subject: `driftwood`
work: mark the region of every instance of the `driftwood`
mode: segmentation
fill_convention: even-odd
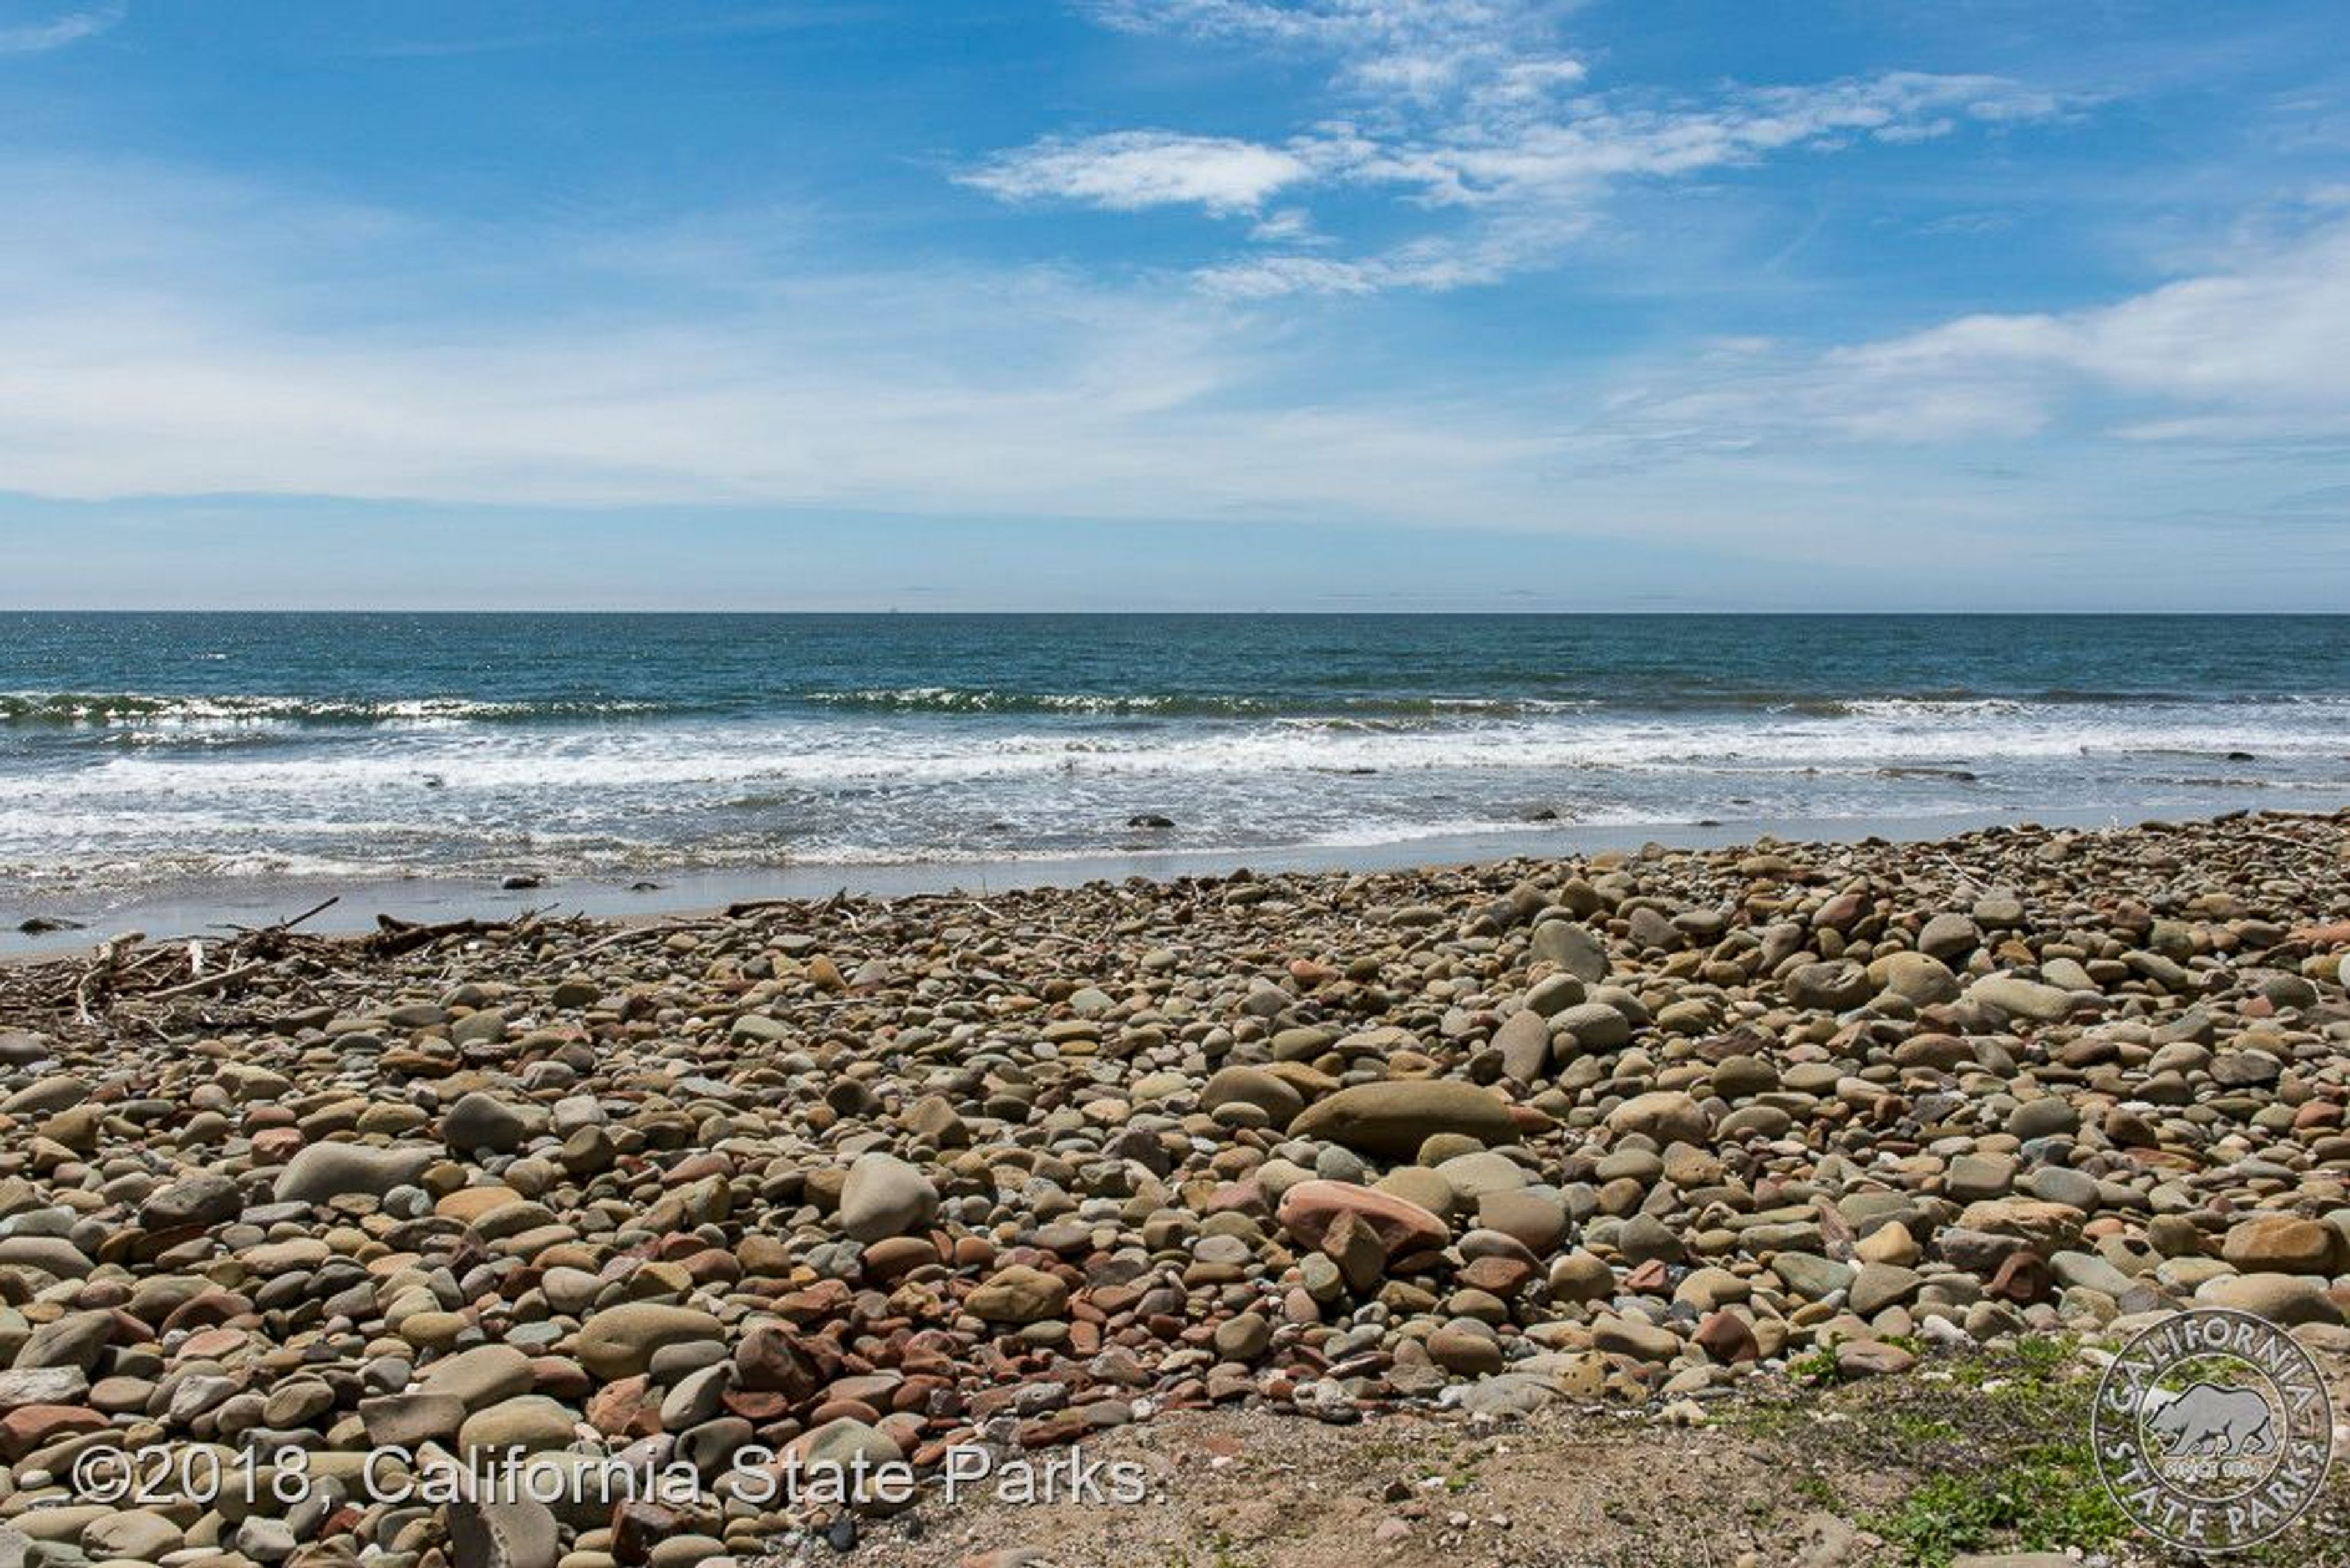
[[[735,901],[726,906],[724,912],[728,919],[738,919],[743,916],[773,909],[798,907],[803,901],[795,898],[774,898]]]
[[[365,940],[368,950],[379,956],[394,956],[422,948],[452,936],[470,936],[508,930],[510,923],[467,919],[436,923],[417,923],[400,920],[389,915],[377,915],[378,931]]]
[[[227,988],[243,981],[265,972],[273,967],[269,961],[262,960],[203,975],[184,982],[140,994],[139,1000],[151,1002],[167,1001],[184,996],[207,993]]]
[[[770,898],[736,901],[726,906],[724,912],[728,919],[738,919],[745,915],[778,909],[806,909],[812,915],[827,915],[837,910],[848,900],[848,888],[844,886],[827,898],[812,903],[808,899],[794,898]]]
[[[286,1000],[316,993],[319,984],[360,985],[357,970],[367,962],[419,951],[452,937],[479,937],[507,941],[525,940],[555,929],[576,929],[577,922],[546,920],[547,909],[530,909],[508,919],[417,923],[379,914],[376,931],[364,935],[308,935],[296,929],[341,901],[330,897],[302,911],[256,928],[227,923],[211,928],[230,936],[179,936],[150,942],[144,932],[123,932],[83,955],[0,965],[0,1016],[94,1028],[109,1013],[123,1026],[170,1038],[141,1007],[151,1003],[161,1010],[261,985]]]

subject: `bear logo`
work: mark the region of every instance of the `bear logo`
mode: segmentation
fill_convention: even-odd
[[[2273,1413],[2268,1399],[2255,1389],[2198,1381],[2151,1413],[2146,1428],[2163,1443],[2166,1453],[2173,1457],[2251,1457],[2268,1453],[2273,1446]]]

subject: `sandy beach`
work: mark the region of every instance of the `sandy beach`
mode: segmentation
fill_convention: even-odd
[[[2099,1498],[2078,1417],[2101,1356],[2178,1305],[2228,1305],[2289,1327],[2343,1394],[2350,1304],[2349,814],[2266,813],[2123,829],[2003,826],[1928,842],[1755,842],[1414,870],[1247,872],[969,893],[786,899],[624,923],[533,913],[384,924],[363,937],[272,926],[8,965],[0,995],[0,1544],[28,1537],[34,1560],[634,1565],[828,1555],[855,1541],[881,1563],[1921,1563],[2023,1544],[2162,1562]],[[307,1477],[292,1505],[192,1497],[182,1475],[138,1509],[90,1501],[89,1453],[255,1455]],[[1063,1452],[1129,1467],[1139,1494],[1024,1501],[942,1482]],[[497,1453],[573,1490],[420,1502],[369,1463],[390,1449],[411,1477]],[[2037,1421],[2045,1504],[1919,1513],[1929,1488],[2014,1489],[2014,1448],[1960,1438]],[[912,1508],[775,1485],[858,1459],[923,1477]],[[691,1478],[691,1494],[615,1505],[573,1484],[609,1455]],[[2263,1562],[2334,1561],[2345,1515],[2340,1488]],[[1915,1442],[1887,1458],[1868,1424],[1905,1410]],[[1983,1401],[1981,1386],[2040,1389],[2030,1409]]]

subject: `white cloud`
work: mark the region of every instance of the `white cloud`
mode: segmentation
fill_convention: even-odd
[[[2335,221],[2288,240],[2268,242],[2216,271],[2171,282],[2113,304],[2062,313],[1978,314],[1912,333],[1681,385],[1630,391],[1592,434],[1594,441],[1738,449],[1817,439],[1915,444],[2036,436],[2064,423],[2144,441],[2350,440],[2350,222]]]
[[[1898,140],[1949,134],[1960,115],[1986,120],[2017,113],[2040,97],[1991,78],[1897,73],[1804,87],[1732,89],[1713,105],[1647,106],[1623,98],[1586,97],[1544,114],[1503,117],[1448,126],[1437,136],[1376,142],[1346,170],[1353,178],[1409,185],[1421,199],[1440,203],[1494,203],[1558,192],[1588,193],[1616,181],[1642,177],[1672,178],[1754,161],[1770,152],[1832,145],[1856,136]]]
[[[1924,444],[1874,441],[1828,452],[1818,437],[1980,429],[1987,409],[2030,427],[2015,386],[2060,385],[2036,317],[2013,334],[1892,340],[1829,362],[1760,337],[1716,340],[1695,379],[1629,390],[1606,408],[1590,381],[1526,374],[1364,376],[1304,318],[1279,319],[1239,298],[1105,286],[1051,270],[856,269],[821,213],[738,225],[709,213],[681,234],[631,221],[584,234],[506,221],[482,231],[151,167],[30,168],[0,161],[0,492],[65,501],[246,494],[549,508],[742,506],[954,517],[1317,524],[1343,554],[1364,525],[1575,536],[1620,569],[1625,552],[1685,550],[1718,592],[1726,560],[1955,594],[1954,559],[1999,593],[1998,562],[2061,544],[2073,519],[2085,601],[2107,594],[2105,560],[2149,508],[2260,507],[2259,486],[2177,444],[2074,443],[2029,482],[1980,479]],[[2260,399],[2164,402],[2168,415],[2237,417],[2278,404],[2274,384],[2314,385],[2305,368],[2273,370]],[[78,514],[19,504],[0,532],[37,556]],[[2132,303],[2057,320],[2114,364]],[[2313,279],[2328,263],[2315,252],[2226,276]],[[2255,289],[2199,329],[2224,336],[2266,305]],[[317,548],[331,562],[340,541],[322,521]],[[2337,332],[2325,314],[2300,314],[2301,329]],[[1338,272],[1315,286],[1380,287]],[[1389,265],[1441,267],[1436,252]],[[2284,475],[2303,493],[2316,471]]]
[[[1523,57],[1544,38],[1565,6],[1552,0],[1302,0],[1296,4],[1275,4],[1263,0],[1097,0],[1087,8],[1100,21],[1119,30],[1311,50],[1335,57],[1342,84],[1374,93],[1433,98],[1455,89],[1474,78],[1541,63]],[[1560,58],[1550,63],[1579,76],[1580,67]]]
[[[1315,230],[1310,213],[1302,208],[1287,207],[1266,213],[1251,227],[1250,237],[1261,243],[1302,244],[1319,242],[1320,237]]]
[[[1588,88],[1586,65],[1557,47],[1558,5],[1501,0],[1313,0],[1291,5],[1255,0],[1103,0],[1091,13],[1118,29],[1313,52],[1329,58],[1339,115],[1304,126],[1278,146],[1157,130],[1044,140],[999,155],[962,179],[1010,201],[1054,197],[1118,210],[1192,203],[1217,214],[1253,212],[1278,192],[1315,244],[1242,256],[1201,269],[1199,281],[1212,293],[1256,299],[1291,292],[1352,293],[1471,286],[1555,263],[1617,187],[1630,182],[1685,180],[1789,151],[1830,150],[1862,139],[1899,145],[1952,135],[1966,124],[1993,126],[2059,117],[2068,107],[2054,95],[1994,77],[1902,71],[1798,86],[1729,87],[1702,100]],[[1338,255],[1303,202],[1316,187],[1387,190],[1419,233],[1364,255]],[[1251,237],[1260,244],[1283,244],[1279,228],[1259,225]]]
[[[1029,147],[1003,154],[960,178],[962,182],[1011,201],[1065,200],[1120,212],[1162,205],[1195,204],[1218,216],[1255,212],[1269,196],[1308,177],[1308,166],[1288,151],[1227,138],[1190,136],[1158,130],[1135,130],[1076,139],[1047,138]]]
[[[399,213],[322,206],[260,188],[113,166],[0,167],[0,208],[26,214],[0,247],[0,491],[72,500],[227,493],[538,505],[750,504],[941,514],[1534,525],[1550,512],[1538,479],[1549,440],[1531,419],[1362,390],[1298,398],[1298,367],[1246,312],[1199,295],[1121,291],[1043,270],[833,270],[788,244],[745,259],[694,236],[672,248],[650,236],[614,254],[574,233],[459,232]]]
[[[1868,375],[1924,380],[1984,371],[2069,373],[2120,393],[2207,406],[2241,415],[2350,419],[2350,224],[2334,224],[2271,253],[2249,256],[2231,271],[2177,281],[2110,306],[2061,315],[1976,315],[1920,334],[1845,352],[1836,362]]]
[[[1363,295],[1402,289],[1438,293],[1501,282],[1513,275],[1555,262],[1588,224],[1588,214],[1563,211],[1504,213],[1461,236],[1423,236],[1366,256],[1349,259],[1292,251],[1263,254],[1200,269],[1194,275],[1201,287],[1211,295],[1235,299],[1266,300],[1295,294]]]
[[[114,3],[63,13],[43,22],[0,26],[0,56],[44,53],[63,48],[109,31],[123,20],[127,10],[123,4]]]

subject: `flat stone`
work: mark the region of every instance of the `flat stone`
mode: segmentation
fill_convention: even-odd
[[[446,1443],[455,1438],[468,1412],[463,1402],[452,1395],[421,1392],[400,1392],[359,1401],[359,1413],[369,1442],[377,1449],[397,1447],[413,1450],[425,1442]]]
[[[1428,1138],[1440,1133],[1456,1133],[1491,1146],[1516,1142],[1518,1134],[1506,1106],[1495,1096],[1473,1085],[1452,1079],[1378,1082],[1342,1089],[1307,1106],[1288,1127],[1290,1137],[1327,1140],[1365,1153],[1394,1158],[1411,1158]]]
[[[2221,1258],[2245,1273],[2275,1272],[2327,1276],[2336,1271],[2335,1260],[2344,1250],[2341,1232],[2324,1221],[2283,1214],[2263,1214],[2242,1220],[2230,1229],[2221,1246]]]
[[[1273,1124],[1286,1127],[1305,1108],[1305,1096],[1290,1083],[1273,1073],[1248,1065],[1232,1065],[1220,1069],[1209,1078],[1199,1095],[1202,1108],[1211,1111],[1224,1105],[1237,1103],[1253,1106],[1264,1112]]]
[[[2328,1296],[2323,1282],[2312,1277],[2272,1272],[2213,1277],[2196,1289],[2194,1295],[2197,1305],[2233,1308],[2288,1326],[2309,1324],[2337,1324],[2344,1322],[2344,1310]]]
[[[20,1346],[11,1365],[18,1373],[45,1368],[70,1367],[87,1376],[95,1370],[116,1325],[111,1313],[94,1310],[68,1314],[35,1328]]]
[[[1571,1035],[1578,1053],[1606,1053],[1617,1051],[1629,1043],[1631,1033],[1631,1023],[1619,1009],[1600,1002],[1585,1002],[1564,1009],[1550,1020],[1551,1030]]]
[[[89,1392],[89,1384],[84,1370],[75,1365],[16,1368],[0,1372],[0,1413],[32,1405],[77,1405],[82,1403]]]
[[[202,1172],[185,1178],[156,1191],[140,1206],[140,1223],[151,1230],[171,1230],[184,1226],[214,1227],[238,1216],[244,1206],[242,1191],[235,1179],[217,1172]]]
[[[1550,963],[1586,984],[1595,984],[1605,979],[1610,968],[1604,941],[1582,924],[1562,919],[1551,919],[1535,926],[1529,941],[1533,959]]]
[[[1444,1324],[1427,1339],[1426,1349],[1430,1359],[1444,1369],[1458,1376],[1475,1376],[1501,1372],[1505,1364],[1503,1351],[1492,1334],[1481,1324],[1456,1323]]]
[[[1914,1354],[1898,1345],[1874,1340],[1854,1340],[1838,1344],[1834,1355],[1839,1372],[1847,1376],[1869,1376],[1906,1373],[1916,1366],[1917,1358]]]
[[[1547,1255],[1565,1236],[1569,1219],[1565,1207],[1555,1194],[1522,1189],[1486,1192],[1478,1199],[1476,1216],[1478,1225],[1510,1235],[1538,1255]]]
[[[2074,1005],[2072,994],[2058,988],[2002,972],[1977,978],[1965,992],[1967,1000],[1997,1009],[2000,1012],[2040,1023],[2057,1023],[2068,1017]]]
[[[1799,1008],[1841,1012],[1859,1007],[1870,1000],[1877,992],[1864,968],[1846,959],[1800,965],[1786,974],[1783,983],[1789,1003]]]
[[[494,1404],[466,1417],[457,1437],[461,1450],[470,1456],[516,1449],[530,1452],[565,1448],[576,1438],[579,1417],[564,1405],[544,1396],[524,1395]]]
[[[1702,1143],[1709,1135],[1709,1125],[1702,1108],[1687,1092],[1660,1090],[1636,1096],[1612,1110],[1606,1118],[1608,1128],[1618,1134],[1642,1134],[1662,1145],[1674,1142]]]
[[[2089,1289],[2117,1299],[2131,1289],[2135,1282],[2108,1261],[2094,1253],[2076,1251],[2060,1251],[2048,1258],[2048,1266],[2054,1282],[2063,1287]]]
[[[2023,1141],[2073,1133],[2079,1125],[2079,1113],[2067,1100],[2056,1096],[2045,1096],[2022,1103],[2008,1117],[2004,1130],[2011,1136]]]
[[[183,1545],[184,1534],[181,1527],[161,1513],[149,1510],[127,1509],[88,1525],[83,1530],[79,1544],[84,1552],[98,1559],[131,1559],[155,1561]]]
[[[1948,965],[1938,958],[1923,952],[1896,952],[1879,960],[1870,967],[1871,980],[1885,992],[1899,996],[1920,1007],[1955,1001],[1960,993],[1960,985]]]
[[[1509,1015],[1496,1031],[1492,1043],[1500,1053],[1504,1075],[1521,1085],[1534,1085],[1548,1075],[1551,1068],[1551,1025],[1548,1018],[1528,1007]]]
[[[723,1343],[723,1329],[718,1320],[706,1312],[661,1303],[641,1302],[620,1304],[596,1314],[584,1322],[575,1340],[574,1354],[589,1371],[608,1381],[645,1372],[654,1354],[667,1346],[702,1341]]]
[[[1671,1331],[1635,1318],[1610,1314],[1601,1316],[1592,1329],[1593,1346],[1605,1353],[1627,1355],[1642,1361],[1658,1362],[1672,1360],[1682,1349],[1682,1340]]]
[[[36,1269],[60,1279],[78,1279],[88,1276],[95,1262],[65,1237],[17,1235],[0,1237],[0,1265]]]
[[[1967,956],[1981,944],[1981,932],[1972,919],[1964,914],[1946,912],[1931,917],[1920,929],[1917,941],[1917,950],[1940,960],[1947,964]]]
[[[432,1162],[442,1156],[437,1148],[420,1145],[397,1145],[380,1147],[345,1142],[312,1144],[296,1152],[276,1179],[273,1192],[278,1201],[322,1205],[339,1196],[360,1195],[378,1197],[396,1187],[414,1184]]]
[[[1351,1214],[1368,1227],[1389,1254],[1442,1248],[1451,1242],[1450,1228],[1437,1215],[1399,1197],[1373,1189],[1345,1183],[1317,1179],[1296,1184],[1284,1195],[1276,1216],[1280,1224],[1309,1247],[1319,1247],[1338,1214]]]
[[[1026,1265],[1014,1264],[1000,1271],[977,1286],[964,1303],[974,1314],[993,1324],[1026,1324],[1057,1317],[1067,1303],[1068,1285],[1057,1276]]]
[[[1847,1289],[1846,1303],[1854,1312],[1866,1318],[1887,1307],[1911,1299],[1923,1284],[1923,1277],[1914,1270],[1886,1262],[1866,1262],[1857,1272]]]
[[[44,1076],[0,1099],[0,1115],[31,1118],[51,1115],[79,1106],[90,1096],[93,1087],[86,1079],[68,1073]]]
[[[1790,1289],[1804,1299],[1816,1301],[1850,1287],[1856,1274],[1851,1267],[1820,1256],[1798,1251],[1781,1251],[1773,1255],[1770,1267]]]
[[[534,1378],[529,1358],[521,1351],[504,1344],[482,1345],[435,1360],[421,1370],[418,1385],[427,1393],[455,1397],[468,1413],[526,1393],[533,1386]]]
[[[446,1513],[451,1568],[555,1568],[562,1554],[559,1525],[552,1511],[519,1487],[499,1489],[486,1501],[463,1500],[448,1504]]]

